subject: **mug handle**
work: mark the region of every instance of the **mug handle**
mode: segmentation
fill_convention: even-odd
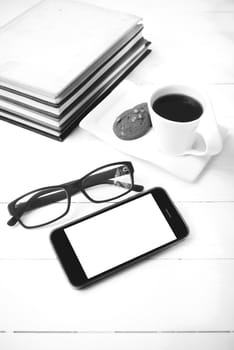
[[[222,141],[221,136],[217,139],[215,140],[208,135],[207,134],[205,138],[201,133],[196,132],[195,140],[190,150],[185,151],[183,155],[205,156],[207,155],[211,156],[219,153],[222,149]]]

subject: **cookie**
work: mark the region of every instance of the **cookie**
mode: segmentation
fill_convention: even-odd
[[[131,140],[139,138],[146,134],[152,126],[148,109],[147,103],[142,103],[137,105],[131,109],[125,111],[117,117],[113,125],[113,130],[116,136],[123,140]]]

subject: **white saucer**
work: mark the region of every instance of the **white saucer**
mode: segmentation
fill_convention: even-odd
[[[138,104],[146,101],[149,90],[153,86],[143,86],[139,87],[132,83],[125,80],[93,110],[80,122],[80,127],[91,133],[105,142],[124,153],[152,163],[164,169],[182,179],[188,181],[194,181],[200,174],[211,158],[210,154],[202,157],[193,155],[179,156],[175,157],[164,154],[158,150],[155,140],[155,134],[152,128],[149,132],[142,137],[134,140],[121,140],[113,133],[113,124],[116,118],[123,112],[128,109],[133,107]],[[206,129],[213,130],[206,141],[209,142],[219,144],[219,152],[221,151],[225,132],[220,133],[220,129],[217,124],[214,115],[209,118],[209,126],[206,125]]]

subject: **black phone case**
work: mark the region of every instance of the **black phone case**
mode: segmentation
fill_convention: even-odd
[[[97,211],[61,227],[61,228],[54,230],[51,234],[50,238],[59,259],[72,285],[78,288],[82,288],[124,269],[149,257],[176,243],[187,236],[189,232],[188,226],[187,225],[177,209],[164,189],[158,187],[133,196],[122,201]],[[76,225],[83,221],[125,204],[138,198],[149,194],[152,194],[160,209],[163,215],[167,218],[167,210],[171,213],[174,212],[173,218],[170,222],[166,219],[175,235],[177,238],[172,241],[154,249],[123,263],[93,277],[88,279],[70,242],[63,230],[71,226]],[[163,205],[166,199],[167,203],[167,207]]]

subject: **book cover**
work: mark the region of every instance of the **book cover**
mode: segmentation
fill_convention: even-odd
[[[44,0],[28,10],[0,29],[0,86],[34,95],[52,102],[59,102],[74,84],[77,84],[77,80],[82,81],[93,71],[107,59],[128,39],[131,32],[140,21],[140,17],[107,9],[84,3],[70,0]]]
[[[16,114],[11,113],[0,109],[0,120],[2,120],[13,124],[48,137],[61,141],[63,141],[89,112],[97,105],[102,102],[109,93],[133,70],[150,52],[146,46],[145,50],[138,54],[134,58],[118,71],[117,68],[115,75],[106,84],[96,95],[92,97],[88,104],[87,104],[80,110],[78,114],[76,112],[65,124],[63,130],[60,131],[52,129],[44,124],[44,126],[39,124],[38,121],[36,123],[25,119]]]
[[[35,97],[24,94],[16,90],[10,90],[10,91],[6,88],[0,88],[0,95],[2,100],[6,100],[13,104],[17,105],[21,105],[25,107],[42,113],[46,115],[58,117],[65,113],[63,112],[67,109],[83,94],[92,87],[93,84],[97,81],[121,58],[127,53],[134,51],[134,46],[143,40],[142,38],[141,27],[138,32],[125,44],[108,60],[96,71],[87,78],[83,83],[76,86],[71,93],[58,104],[53,104],[39,99]],[[1,107],[1,100],[0,102],[0,109]]]

